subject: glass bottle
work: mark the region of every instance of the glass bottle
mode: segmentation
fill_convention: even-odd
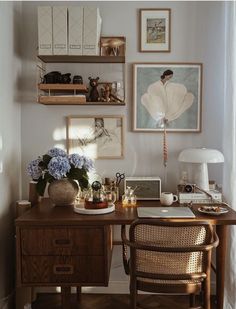
[[[123,207],[136,206],[137,199],[135,193],[134,195],[134,190],[130,187],[128,185],[123,196],[122,197],[122,203]]]

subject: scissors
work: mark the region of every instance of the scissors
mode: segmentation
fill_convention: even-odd
[[[121,173],[117,172],[116,175],[116,185],[119,185],[121,181],[121,180],[125,178],[125,174],[123,173]]]

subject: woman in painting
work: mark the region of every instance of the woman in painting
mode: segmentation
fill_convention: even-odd
[[[93,133],[94,139],[94,140],[101,139],[105,145],[105,143],[111,141],[112,139],[109,132],[108,131],[104,126],[104,119],[102,118],[95,118],[95,128]]]
[[[153,119],[157,121],[157,126],[163,125],[163,121],[168,122],[172,121],[178,118],[192,105],[194,100],[194,96],[192,93],[188,92],[186,88],[183,84],[171,82],[169,81],[174,75],[173,71],[168,69],[163,72],[160,78],[160,80],[148,86],[147,91],[141,98],[141,103],[147,110]]]

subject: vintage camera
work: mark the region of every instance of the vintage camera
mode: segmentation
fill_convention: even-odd
[[[178,187],[178,192],[185,193],[195,193],[196,187],[196,185],[195,184],[187,183],[185,184],[179,184]]]
[[[61,74],[61,72],[57,71],[53,71],[48,73],[43,77],[43,83],[49,84],[62,83],[67,84],[71,82],[71,77],[70,79],[71,73]]]

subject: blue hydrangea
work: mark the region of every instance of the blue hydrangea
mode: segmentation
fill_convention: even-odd
[[[56,156],[66,157],[67,155],[67,153],[62,149],[54,147],[55,148],[50,149],[47,154],[52,157],[58,157]]]
[[[28,175],[31,176],[32,179],[37,180],[42,176],[42,170],[39,166],[39,162],[42,160],[39,158],[38,159],[32,160],[29,164],[27,168]]]
[[[83,167],[84,167],[86,171],[92,171],[90,170],[94,169],[94,165],[93,160],[92,160],[89,158],[83,156],[84,163]]]
[[[77,154],[72,154],[70,155],[69,156],[69,162],[75,166],[75,168],[77,168],[81,169],[83,167],[84,163],[84,157]]]
[[[70,171],[71,167],[68,158],[64,156],[56,156],[58,157],[53,157],[50,161],[48,165],[48,172],[56,179],[61,179],[64,177],[66,177],[66,174]]]

